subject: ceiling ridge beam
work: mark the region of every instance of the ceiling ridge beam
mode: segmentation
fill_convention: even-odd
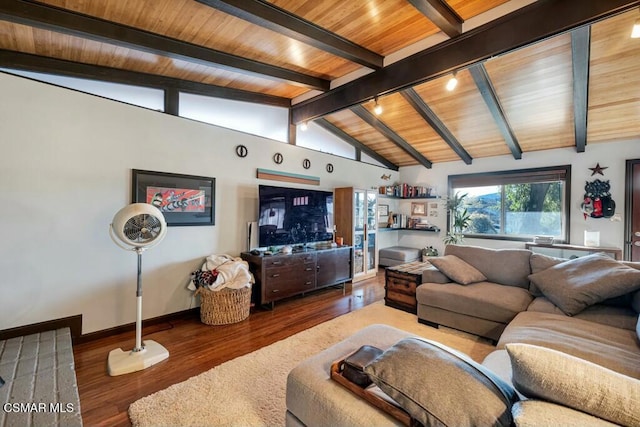
[[[412,5],[425,16],[443,32],[452,38],[456,37],[462,34],[462,25],[463,21],[461,17],[445,3],[440,0],[408,0]]]
[[[522,159],[522,150],[514,133],[508,121],[503,108],[498,98],[494,87],[483,63],[470,66],[469,70],[473,78],[475,83],[492,115],[495,122],[512,154],[515,159]]]
[[[375,97],[394,92],[441,76],[450,72],[567,31],[580,26],[603,19],[636,7],[640,4],[639,0],[615,0],[584,2],[583,0],[557,0],[555,1],[538,1],[454,38],[420,52],[330,91],[294,105],[292,117],[295,123],[311,120],[362,103]]]
[[[0,50],[0,66],[4,68],[35,72],[61,75],[61,76],[78,78],[161,89],[173,88],[186,93],[267,105],[288,108],[292,105],[288,98],[263,94],[232,88],[218,86],[168,77],[89,64],[75,62],[7,50]]]
[[[181,60],[272,80],[282,81],[294,85],[325,91],[330,89],[330,81],[323,79],[230,54],[124,25],[50,6],[22,0],[3,0],[0,4],[0,19],[51,31],[142,51]]]
[[[586,26],[573,30],[571,34],[572,68],[573,76],[573,93],[574,115],[575,142],[577,152],[585,152],[587,143],[588,109],[589,75],[590,47],[590,39],[591,33],[590,26]]]
[[[363,152],[388,168],[397,171],[399,167],[364,144],[342,130],[324,118],[320,118],[313,121],[312,123],[316,124],[352,146],[357,150]]]
[[[472,158],[460,143],[428,105],[413,88],[410,88],[400,92],[403,97],[438,134],[453,151],[467,164],[472,164]]]
[[[350,108],[351,111],[387,138],[426,168],[432,168],[432,162],[425,157],[410,144],[385,124],[369,112],[367,109],[360,105],[355,105]]]
[[[200,3],[251,23],[268,29],[348,60],[375,70],[382,68],[384,57],[355,43],[274,5],[269,3],[257,0],[196,0]]]

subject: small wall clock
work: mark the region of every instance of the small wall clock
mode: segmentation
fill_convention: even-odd
[[[334,169],[334,166],[330,163],[329,162],[326,166],[326,170],[328,173],[332,173]]]
[[[283,161],[283,155],[280,153],[275,153],[273,157],[273,161],[277,164],[281,164]]]
[[[311,167],[311,163],[309,159],[304,159],[303,162],[303,166],[305,169],[309,169]]]

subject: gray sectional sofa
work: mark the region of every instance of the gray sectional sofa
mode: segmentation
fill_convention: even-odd
[[[640,263],[614,261],[601,253],[569,261],[517,249],[498,250],[467,246],[448,245],[443,256],[431,259],[434,267],[424,272],[422,284],[417,288],[418,320],[432,326],[442,325],[479,335],[497,342],[496,350],[487,356],[480,367],[470,365],[469,372],[485,369],[510,386],[520,398],[508,405],[512,424],[519,426],[550,425],[640,425]],[[287,385],[287,426],[336,425],[397,425],[398,421],[360,399],[329,379],[329,367],[332,362],[365,344],[395,350],[400,341],[412,334],[383,325],[373,325],[362,330],[346,340],[303,362],[289,374]],[[468,407],[464,404],[442,403],[440,397],[432,395],[417,407],[426,414],[427,425],[447,425],[446,421],[434,418],[429,406],[454,404],[452,413],[459,415]],[[428,370],[429,361],[418,363],[418,368],[403,367],[407,377],[420,377],[416,372]],[[478,421],[455,418],[449,424],[474,424]],[[411,395],[407,398],[411,404],[421,400]],[[402,388],[393,386],[392,393]]]

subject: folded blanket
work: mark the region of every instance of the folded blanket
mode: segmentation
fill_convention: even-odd
[[[206,285],[207,288],[214,291],[218,291],[225,288],[238,289],[245,287],[249,287],[255,282],[252,274],[250,273],[248,263],[240,258],[224,254],[222,255],[211,255],[207,257],[201,268],[202,271],[217,271],[217,276],[215,280],[212,284]],[[192,279],[187,287],[194,292],[198,288]]]

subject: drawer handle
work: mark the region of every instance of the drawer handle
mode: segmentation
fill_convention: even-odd
[[[309,271],[314,270],[310,267],[308,267],[304,270],[307,271]]]
[[[274,261],[273,260],[272,265],[279,265],[283,263],[280,261]]]
[[[304,284],[306,285],[310,285],[313,283],[310,281],[308,281]]]
[[[275,278],[276,278],[280,276],[281,275],[277,273],[275,274],[274,274],[270,277]]]
[[[272,289],[272,293],[276,293],[280,291],[278,289],[274,289],[273,291]]]

